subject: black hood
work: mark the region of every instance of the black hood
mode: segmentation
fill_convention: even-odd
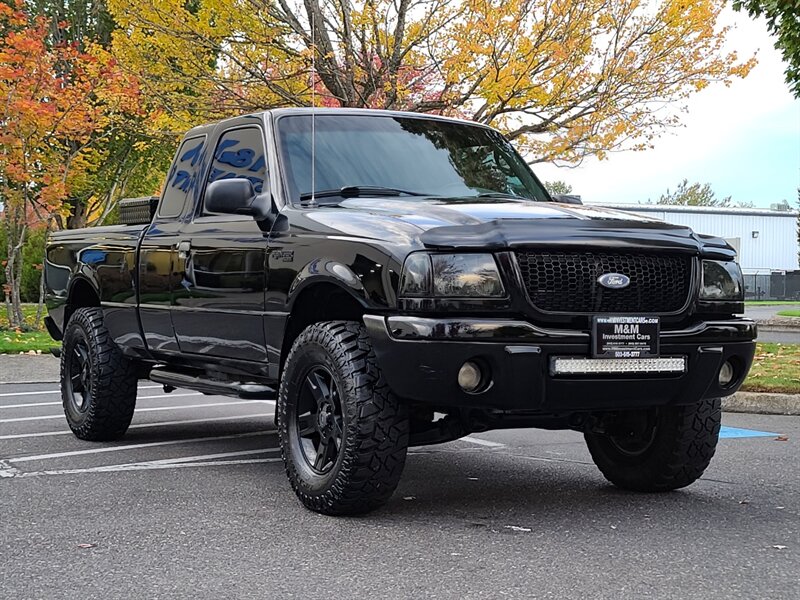
[[[644,249],[660,252],[679,252],[729,260],[735,257],[734,251],[723,239],[696,234],[689,228],[617,210],[600,207],[509,199],[467,197],[463,198],[437,198],[408,200],[397,198],[354,198],[343,201],[335,210],[316,210],[314,218],[344,232],[357,224],[360,234],[371,228],[375,234],[387,227],[396,234],[402,230],[410,237],[416,237],[423,246],[433,249],[511,249],[520,247],[550,249],[578,249],[590,246],[596,249]]]

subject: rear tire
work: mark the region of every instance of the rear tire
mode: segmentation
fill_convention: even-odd
[[[287,357],[280,385],[276,412],[281,450],[288,478],[301,503],[310,510],[329,515],[355,515],[372,511],[387,502],[397,486],[405,463],[409,434],[408,407],[392,393],[382,376],[364,326],[356,322],[337,321],[319,323],[309,326],[296,339]]]
[[[718,440],[721,422],[721,399],[715,398],[703,400],[693,405],[661,408],[644,411],[621,412],[610,419],[605,419],[607,433],[586,432],[585,437],[588,448],[595,463],[606,478],[616,486],[624,489],[643,492],[664,492],[688,486],[701,477],[713,457]]]
[[[137,392],[137,372],[134,363],[124,357],[112,340],[104,324],[102,309],[98,307],[84,307],[76,310],[69,320],[64,334],[61,357],[61,387],[63,407],[69,427],[79,439],[94,441],[106,441],[116,439],[124,435],[133,417]]]

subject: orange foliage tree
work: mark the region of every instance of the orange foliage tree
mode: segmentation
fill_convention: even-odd
[[[113,135],[115,118],[138,110],[138,94],[136,82],[122,73],[112,56],[100,48],[87,43],[82,51],[74,44],[47,45],[48,21],[42,17],[33,17],[25,11],[21,0],[13,4],[0,1],[0,200],[7,243],[7,258],[4,268],[5,282],[3,290],[10,327],[20,327],[24,323],[21,309],[20,288],[22,267],[21,254],[28,230],[33,227],[47,227],[65,217],[70,211],[69,190],[78,183],[96,158],[95,148],[107,135]]]

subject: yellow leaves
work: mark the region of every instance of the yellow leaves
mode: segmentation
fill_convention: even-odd
[[[746,76],[755,61],[722,51],[727,30],[717,24],[723,0],[429,0],[400,15],[401,4],[390,0],[351,0],[349,13],[343,16],[340,3],[315,0],[287,4],[297,8],[282,16],[279,3],[254,3],[246,0],[108,0],[110,10],[121,27],[114,35],[113,50],[116,59],[141,80],[140,100],[151,115],[147,124],[155,131],[179,131],[208,120],[276,105],[309,104],[312,86],[319,104],[402,108],[428,106],[444,112],[465,114],[508,131],[533,160],[580,161],[587,153],[602,156],[611,149],[648,147],[661,130],[674,125],[686,97],[715,83]],[[306,6],[320,7],[330,48],[322,52],[320,31],[317,36],[317,80],[312,82],[310,74],[311,51]],[[402,63],[394,65],[395,49]],[[401,15],[405,27],[397,29]]]

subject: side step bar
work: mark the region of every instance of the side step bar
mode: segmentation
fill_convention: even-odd
[[[275,399],[278,393],[272,388],[262,384],[243,382],[231,382],[221,381],[182,372],[171,371],[161,367],[155,367],[150,371],[149,379],[157,383],[177,388],[186,388],[208,394],[230,396],[246,399]]]

